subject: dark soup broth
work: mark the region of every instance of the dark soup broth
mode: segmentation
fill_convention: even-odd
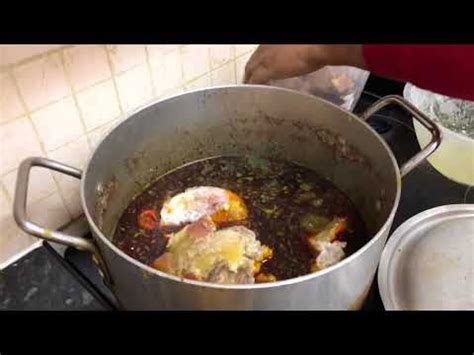
[[[117,225],[113,241],[125,253],[145,264],[150,265],[166,250],[168,239],[165,235],[173,230],[164,230],[159,228],[149,229],[144,228],[136,221],[143,210],[154,210],[158,219],[164,203],[172,197],[193,187],[208,186],[218,187],[231,191],[242,199],[248,211],[248,216],[244,222],[245,226],[255,232],[257,240],[272,249],[273,257],[261,265],[260,272],[273,275],[275,280],[284,280],[304,275],[314,271],[311,266],[314,261],[315,253],[308,242],[308,236],[317,233],[334,218],[344,218],[346,228],[338,231],[337,240],[345,244],[344,258],[353,253],[368,241],[365,225],[349,198],[331,183],[312,170],[292,162],[241,156],[225,156],[198,161],[185,165],[159,178],[144,191],[133,199],[122,215]]]

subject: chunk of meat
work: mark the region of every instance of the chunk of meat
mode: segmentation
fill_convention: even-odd
[[[319,243],[322,242],[331,242],[335,240],[339,234],[345,230],[347,223],[345,219],[340,218],[336,218],[324,226],[322,230],[317,233],[313,234],[309,236],[308,241],[310,245],[315,251],[320,252]]]
[[[188,223],[192,223],[205,216],[211,216],[212,220],[218,224],[245,220],[248,215],[247,208],[241,198],[231,191],[216,187],[202,186],[188,189],[165,202],[161,211],[161,222],[162,226],[180,226]]]
[[[257,240],[254,232],[242,226],[235,226],[218,230],[208,216],[192,224],[186,226],[176,233],[171,235],[167,247],[167,251],[152,263],[152,266],[161,271],[185,278],[189,275],[193,275],[193,279],[204,281],[226,284],[255,283],[255,270],[267,259],[272,255],[271,249],[263,245]]]
[[[210,217],[206,216],[194,223],[189,225],[187,231],[189,233],[190,237],[197,238],[202,238],[216,230],[216,226],[210,218]]]
[[[264,283],[273,282],[277,281],[277,278],[272,274],[264,273],[260,273],[255,278],[257,283]]]
[[[325,242],[320,242],[319,246],[320,250],[319,254],[313,262],[311,266],[311,272],[315,272],[326,268],[331,266],[335,264],[341,260],[345,257],[344,249],[346,246],[346,242],[335,241],[331,242],[323,241]]]
[[[228,264],[224,260],[216,263],[206,277],[206,281],[215,283],[226,284],[250,284],[254,282],[252,269],[246,265],[238,268],[235,272],[231,271]]]
[[[172,260],[172,256],[170,253],[166,252],[165,253],[161,255],[161,256],[154,260],[151,266],[156,269],[163,272],[168,272],[169,269],[170,271]]]
[[[315,272],[324,269],[337,263],[345,257],[344,249],[348,243],[336,240],[339,234],[346,229],[347,223],[345,219],[335,218],[329,223],[319,232],[308,237],[308,242],[313,251],[316,256],[313,260],[310,268],[311,272]]]
[[[263,263],[273,257],[273,250],[270,248],[264,245],[263,247],[262,254],[261,258],[259,260],[255,261],[253,267],[253,271],[254,275],[258,273],[259,273],[260,270]]]

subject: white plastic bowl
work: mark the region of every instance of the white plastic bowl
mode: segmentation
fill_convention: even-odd
[[[453,181],[471,186],[474,186],[474,139],[462,134],[453,131],[441,125],[439,121],[439,118],[432,108],[435,101],[442,100],[449,105],[440,105],[439,109],[442,114],[452,113],[445,110],[451,109],[462,102],[467,103],[464,101],[450,98],[420,89],[410,84],[406,84],[404,91],[404,98],[411,103],[421,111],[437,122],[442,134],[442,141],[439,147],[428,159],[430,163],[435,169],[446,177]],[[414,119],[414,126],[418,141],[421,147],[426,146],[429,142],[431,137],[428,131]],[[464,117],[458,117],[460,120]]]

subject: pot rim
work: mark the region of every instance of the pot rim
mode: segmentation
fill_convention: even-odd
[[[351,112],[343,110],[338,106],[324,99],[308,94],[289,89],[262,85],[251,85],[235,84],[233,85],[222,85],[196,89],[173,95],[164,98],[160,98],[129,113],[127,117],[116,125],[102,138],[88,158],[81,181],[81,201],[87,221],[92,230],[94,236],[98,238],[110,249],[120,257],[131,263],[144,271],[169,280],[193,286],[197,286],[215,289],[247,290],[248,289],[265,289],[283,286],[287,286],[298,283],[321,277],[350,263],[371,247],[384,233],[390,227],[399,204],[401,192],[401,178],[399,166],[391,150],[386,142],[378,135],[374,129],[358,116]],[[383,146],[391,161],[395,169],[396,177],[396,191],[395,200],[391,210],[385,222],[379,229],[377,233],[362,247],[354,253],[341,261],[323,270],[289,279],[268,283],[243,284],[233,285],[213,283],[186,279],[162,272],[142,263],[128,255],[121,250],[108,239],[96,225],[87,207],[84,194],[86,177],[92,160],[95,154],[107,137],[115,131],[119,126],[123,124],[137,113],[156,104],[173,100],[183,95],[220,89],[233,88],[243,89],[250,87],[268,90],[286,92],[294,94],[302,95],[313,100],[319,100],[345,113],[358,121],[372,132]]]

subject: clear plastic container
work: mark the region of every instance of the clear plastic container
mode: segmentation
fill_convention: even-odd
[[[370,73],[366,71],[357,68],[345,66],[327,66],[317,71],[303,76],[281,80],[271,81],[269,85],[285,88],[313,95],[322,98],[335,104],[348,111],[352,111],[357,103],[363,90]]]
[[[474,102],[456,99],[433,93],[416,87],[410,84],[406,84],[404,91],[404,97],[417,108],[435,121],[440,128],[442,135],[442,140],[439,147],[428,159],[431,165],[442,174],[453,181],[471,186],[474,186]],[[430,133],[415,120],[414,123],[415,130],[420,146],[424,146],[428,144],[430,139]]]

